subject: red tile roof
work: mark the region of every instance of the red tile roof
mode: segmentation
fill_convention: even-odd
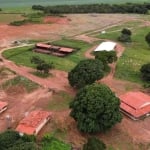
[[[7,104],[9,103],[5,102],[0,101],[0,110],[6,106],[9,105]]]
[[[37,43],[36,45],[37,47],[46,48],[48,49],[51,48],[52,45],[50,45],[42,43]]]
[[[69,53],[73,52],[73,49],[71,48],[61,47],[59,51],[64,52],[68,52]]]
[[[32,112],[26,117],[22,120],[20,122],[16,129],[18,132],[29,134],[34,134],[35,131],[45,119],[49,117],[50,119],[51,115],[51,112],[43,111],[34,111]]]
[[[120,96],[119,99],[120,97],[121,103],[120,108],[124,111],[128,113],[133,116],[133,117],[138,118],[147,114],[150,113],[150,96],[145,94],[141,92],[129,92],[125,94]]]

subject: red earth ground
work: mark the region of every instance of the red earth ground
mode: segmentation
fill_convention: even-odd
[[[31,110],[44,108],[48,103],[52,95],[52,91],[49,92],[49,88],[58,91],[63,90],[70,93],[75,93],[69,85],[67,78],[67,73],[62,71],[56,70],[52,70],[53,77],[48,79],[42,79],[35,76],[29,73],[32,69],[22,66],[18,66],[14,64],[14,63],[4,59],[4,65],[9,68],[15,71],[20,75],[22,75],[46,88],[40,88],[32,93],[28,94],[23,87],[13,87],[13,89],[9,89],[5,91],[6,93],[5,97],[0,98],[2,101],[6,101],[9,103],[9,107],[7,111],[3,113],[0,117],[0,130],[2,131],[6,129],[6,121],[5,117],[7,114],[11,114],[13,121],[13,127],[16,127],[19,121],[25,114],[25,112],[30,112]],[[150,118],[136,122],[131,120],[126,117],[124,117],[122,122],[114,127],[110,132],[106,134],[107,136],[103,135],[99,135],[106,143],[110,144],[115,145],[115,143],[111,143],[107,137],[112,137],[112,134],[116,138],[121,138],[117,140],[129,140],[125,138],[131,138],[133,143],[148,143],[150,140],[150,128],[149,126],[150,122]],[[19,27],[10,27],[7,25],[0,25],[0,29],[3,29],[2,34],[0,38],[5,44],[0,47],[8,46],[7,39],[10,40],[18,38],[20,35],[20,38],[30,37],[44,38],[41,36],[41,32],[45,32],[43,33],[46,34],[47,30],[52,31],[59,29],[60,26],[55,24],[50,26],[48,25],[30,25]],[[85,136],[88,136],[82,134],[77,130],[76,125],[73,119],[69,117],[69,110],[65,110],[58,112],[54,112],[53,120],[58,128],[67,129],[68,133],[67,140],[76,145],[79,146],[83,144],[85,140]],[[118,95],[126,92],[128,87],[131,87],[128,89],[141,90],[141,88],[139,85],[125,81],[118,80],[114,78],[115,64],[112,64],[111,67],[112,68],[111,73],[102,80],[97,82],[105,83]],[[119,58],[124,50],[124,46],[123,48],[119,43],[116,50],[117,52]],[[85,53],[85,57],[90,58],[94,57],[90,54],[94,49],[96,47],[92,47]],[[49,126],[48,124],[45,129],[44,128],[42,133],[45,131],[49,132]],[[128,150],[123,148],[122,148],[122,150]],[[85,41],[85,35],[83,39]],[[84,36],[80,36],[80,38]],[[43,103],[40,102],[43,101]]]
[[[69,19],[66,17],[58,17],[52,16],[48,16],[44,18],[44,23],[51,23],[64,24],[68,24],[70,20],[71,19]]]

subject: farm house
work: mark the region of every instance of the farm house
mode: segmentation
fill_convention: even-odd
[[[5,102],[0,101],[0,113],[4,112],[7,108],[8,104],[9,103]]]
[[[62,57],[67,55],[73,52],[75,50],[72,48],[62,47],[48,44],[42,43],[37,43],[35,46],[34,51],[40,53],[48,54]]]
[[[106,41],[108,42],[103,42],[94,50],[95,52],[102,51],[111,51],[115,49],[117,44],[114,42]]]
[[[150,115],[150,96],[144,93],[140,92],[129,92],[125,94],[124,94],[119,97],[121,101],[121,103],[120,108],[123,113],[131,118],[131,119],[136,120],[137,120]]]
[[[22,120],[20,122],[16,129],[17,132],[18,130],[18,132],[27,134],[32,135],[32,134],[37,135],[39,132],[44,126],[51,118],[51,113],[46,111],[34,111],[32,112],[26,117]]]

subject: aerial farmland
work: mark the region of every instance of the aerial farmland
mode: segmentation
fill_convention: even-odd
[[[61,2],[57,1],[38,1],[35,5],[34,1],[25,1],[21,3],[17,0],[7,2],[0,0],[1,4],[0,19],[0,110],[0,150],[13,149],[22,148],[22,144],[28,145],[25,148],[33,150],[72,150],[87,150],[90,139],[100,142],[104,150],[150,150],[150,83],[150,71],[146,68],[150,67],[150,33],[150,5],[148,1],[142,1],[134,0],[135,4],[128,4],[119,0],[113,1],[105,1],[106,5],[101,4],[102,0],[84,1],[70,1],[62,0]],[[9,134],[11,135],[9,141],[15,141],[5,144],[5,143]],[[134,5],[136,5],[136,9],[127,10]],[[102,11],[99,13],[98,5]],[[81,12],[83,7],[85,12]],[[2,137],[6,137],[5,141]],[[17,139],[20,142],[16,143]]]

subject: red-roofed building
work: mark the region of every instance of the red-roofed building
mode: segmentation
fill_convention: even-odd
[[[36,46],[38,48],[46,49],[50,49],[51,47],[52,46],[44,43],[37,43]]]
[[[72,48],[64,47],[52,45],[44,43],[38,43],[34,46],[36,47],[32,50],[35,52],[47,54],[52,55],[58,56],[62,57],[67,55],[73,52],[75,50]]]
[[[8,104],[9,103],[5,102],[0,101],[0,113],[4,112],[7,108]]]
[[[150,115],[150,96],[141,92],[129,92],[125,94],[124,94],[119,97],[121,101],[121,103],[120,107],[121,111],[127,115],[131,118],[135,120],[137,120],[143,117],[148,116]]]
[[[70,53],[74,51],[75,50],[71,48],[61,47],[59,51],[61,52]]]
[[[32,134],[37,135],[39,132],[43,127],[51,118],[52,114],[50,112],[44,111],[34,111],[32,112],[26,117],[22,120],[20,122],[16,129],[17,132],[18,130],[18,132],[27,134],[32,135]]]

